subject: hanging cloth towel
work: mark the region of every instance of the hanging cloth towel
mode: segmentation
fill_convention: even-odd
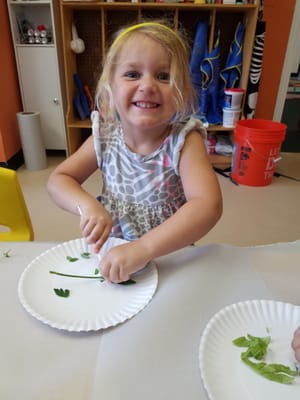
[[[220,31],[218,27],[216,27],[214,33],[214,39],[212,51],[210,52],[206,49],[206,56],[204,57],[200,66],[200,69],[202,77],[201,81],[200,112],[205,115],[207,121],[211,124],[218,124],[222,122],[222,118],[218,108],[219,101],[218,97],[219,89],[218,91],[219,81],[220,55],[220,46],[219,42],[220,38]]]
[[[240,21],[236,28],[234,38],[231,44],[224,69],[220,73],[220,109],[224,108],[223,107],[224,101],[224,90],[230,88],[238,88],[239,86],[242,70],[243,43],[244,31],[244,26]]]
[[[200,20],[197,24],[193,47],[190,62],[190,72],[192,83],[197,94],[199,104],[200,102],[202,81],[202,75],[200,70],[200,66],[204,57],[205,57],[207,50],[208,21],[204,20]]]

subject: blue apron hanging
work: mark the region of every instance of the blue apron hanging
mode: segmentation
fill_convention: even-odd
[[[202,82],[200,102],[200,112],[205,115],[207,121],[211,124],[218,124],[222,122],[222,118],[218,108],[219,102],[218,96],[219,76],[220,52],[219,40],[220,36],[220,32],[219,28],[216,28],[214,34],[214,40],[213,47],[211,52],[206,51],[206,55],[203,59],[201,64],[200,69],[202,76]]]
[[[198,96],[199,106],[199,112],[197,116],[205,123],[217,124],[221,122],[221,117],[218,111],[218,93],[219,65],[220,54],[219,47],[219,38],[220,34],[219,29],[216,29],[214,33],[214,41],[213,48],[211,52],[208,51],[208,20],[203,20],[198,23],[196,31],[190,64],[190,70],[192,82]]]
[[[228,88],[238,88],[240,82],[242,71],[243,42],[244,32],[244,26],[240,21],[236,28],[234,38],[231,44],[224,69],[220,73],[220,109],[222,110],[224,102],[224,90]]]
[[[192,83],[197,94],[198,102],[200,104],[201,91],[202,83],[202,75],[200,70],[200,66],[202,61],[206,54],[207,42],[208,26],[208,22],[205,20],[199,21],[196,28],[196,32],[190,62],[190,72]]]

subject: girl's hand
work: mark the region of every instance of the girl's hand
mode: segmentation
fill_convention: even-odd
[[[110,215],[100,203],[95,207],[91,207],[81,211],[80,222],[80,227],[82,234],[86,239],[87,243],[94,244],[94,252],[97,253],[99,252],[102,246],[108,238],[110,234],[112,227],[112,219]]]
[[[298,362],[300,362],[300,325],[296,331],[295,331],[292,342],[292,347],[295,353],[295,357]]]
[[[138,244],[140,242],[136,241],[114,247],[108,251],[101,261],[99,267],[102,275],[108,280],[115,283],[123,282],[128,280],[133,273],[144,267],[149,260],[147,256],[144,248]]]

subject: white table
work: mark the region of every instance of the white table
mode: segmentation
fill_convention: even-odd
[[[234,302],[252,299],[275,299],[300,305],[300,241],[246,248],[223,245],[211,245],[200,247],[190,247],[156,260],[159,273],[158,289],[149,305],[132,319],[118,326],[102,331],[87,333],[72,333],[54,329],[38,321],[25,312],[17,297],[18,280],[25,267],[38,255],[56,244],[43,242],[9,243],[0,242],[0,253],[11,248],[11,258],[0,258],[0,306],[1,318],[0,341],[0,400],[94,400],[98,399],[113,400],[127,399],[134,400],[174,400],[186,398],[190,400],[202,400],[207,399],[202,383],[198,366],[198,352],[200,337],[207,322],[219,309]]]

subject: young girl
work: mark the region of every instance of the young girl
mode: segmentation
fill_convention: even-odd
[[[300,325],[297,330],[294,333],[293,339],[292,342],[292,347],[295,353],[295,357],[298,362],[300,363]]]
[[[92,134],[76,152],[59,165],[49,178],[48,191],[58,206],[80,216],[80,228],[88,243],[94,243],[94,251],[98,252],[109,236],[124,238],[130,242],[113,248],[103,258],[99,267],[104,277],[113,282],[124,281],[152,259],[174,251],[199,240],[215,225],[222,213],[222,200],[218,182],[207,155],[203,139],[205,131],[200,121],[189,117],[193,109],[193,91],[189,74],[189,58],[186,44],[178,34],[166,25],[156,22],[146,22],[131,26],[120,32],[110,47],[97,88],[96,101],[99,109],[92,114]],[[103,187],[100,201],[85,191],[80,185],[98,168],[102,171]]]

